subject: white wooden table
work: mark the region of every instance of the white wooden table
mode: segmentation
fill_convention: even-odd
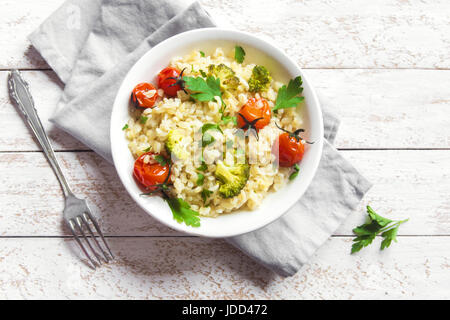
[[[283,0],[239,0],[201,1],[211,14],[236,28],[273,39],[306,70],[324,101],[341,117],[342,123],[336,143],[341,153],[375,184],[360,206],[296,276],[284,279],[269,272],[224,242],[187,236],[168,229],[141,211],[127,195],[116,176],[114,168],[80,143],[47,122],[62,90],[62,84],[25,38],[64,0],[0,0],[0,298],[245,298],[320,298],[450,298],[450,2],[446,0],[410,1],[323,0],[319,1]],[[6,85],[7,71],[19,67],[29,82],[38,108],[64,169],[76,193],[86,196],[94,205],[117,259],[114,263],[93,272],[80,261],[78,249],[61,223],[63,197],[57,181],[26,126],[8,99]],[[400,230],[399,243],[380,253],[378,243],[353,256],[349,254],[352,236],[351,229],[364,220],[366,204],[370,204],[381,214],[393,218],[411,218]]]

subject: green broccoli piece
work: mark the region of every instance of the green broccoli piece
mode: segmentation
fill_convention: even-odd
[[[249,173],[250,169],[248,164],[236,164],[232,166],[225,165],[221,160],[217,164],[215,172],[215,176],[221,184],[219,188],[219,194],[224,198],[230,198],[235,196],[239,194],[246,184],[249,177]]]
[[[238,77],[236,75],[235,77],[235,72],[229,67],[224,64],[215,65],[211,64],[213,65],[209,65],[208,70],[210,75],[212,75],[221,80],[221,87],[225,90],[236,90],[240,82]]]
[[[250,78],[248,82],[249,86],[249,91],[252,92],[260,92],[265,91],[267,90],[272,78],[271,77],[268,70],[263,66],[258,66],[258,65],[253,68],[252,72],[252,76]]]
[[[189,154],[186,150],[180,143],[184,137],[183,133],[179,130],[173,130],[168,133],[168,138],[166,141],[165,146],[168,153],[175,155],[175,157],[182,160],[186,160],[189,156]]]

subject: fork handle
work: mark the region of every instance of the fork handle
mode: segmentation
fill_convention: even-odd
[[[47,159],[56,175],[62,187],[65,197],[73,194],[65,178],[57,160],[53,149],[46,134],[40,119],[35,108],[33,99],[29,90],[29,85],[23,78],[21,74],[18,70],[12,70],[9,74],[8,81],[8,85],[10,96],[16,103],[20,111],[24,116],[31,129],[42,148],[45,154]]]

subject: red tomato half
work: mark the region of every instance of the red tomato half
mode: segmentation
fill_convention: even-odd
[[[290,167],[297,163],[301,161],[304,153],[304,145],[302,142],[302,140],[292,136],[288,133],[283,133],[278,137],[279,155],[278,153],[279,165],[282,167]],[[276,149],[272,151],[276,154]],[[275,143],[274,147],[277,145]]]
[[[239,128],[243,128],[247,124],[242,117],[242,115],[250,123],[258,118],[262,118],[255,123],[254,127],[256,130],[260,130],[270,123],[271,115],[271,110],[269,105],[266,99],[262,98],[258,99],[254,98],[250,98],[247,102],[240,110],[237,117],[237,124]]]
[[[177,79],[180,77],[181,71],[176,68],[172,67],[168,67],[164,69],[158,74],[158,87],[163,90],[166,95],[170,97],[174,97],[177,96],[177,92],[182,89],[180,85],[175,83],[177,83]]]
[[[137,108],[152,108],[154,105],[158,97],[158,93],[157,89],[151,84],[149,83],[140,83],[133,89],[131,97],[132,97],[133,102]]]
[[[155,190],[156,188],[151,186],[163,183],[167,179],[169,172],[169,165],[167,162],[164,166],[155,160],[154,161],[155,153],[149,152],[142,155],[135,161],[133,174],[137,181],[145,187],[150,190]]]

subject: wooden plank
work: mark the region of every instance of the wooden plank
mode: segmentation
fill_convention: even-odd
[[[35,69],[50,68],[40,55],[31,45],[26,37],[31,33],[54,11],[65,1],[63,0],[49,0],[35,1],[29,0],[21,2],[20,5],[16,1],[8,0],[3,0],[0,14],[0,48],[3,48],[0,52],[0,69],[19,68],[31,68]]]
[[[342,121],[335,144],[340,148],[450,148],[450,128],[449,124],[450,96],[450,71],[414,70],[307,70],[307,74],[311,76],[311,80],[317,91],[324,107],[338,115]]]
[[[339,116],[342,122],[335,145],[340,148],[450,148],[450,127],[447,122],[450,105],[450,71],[412,70],[306,70],[316,88],[324,106]],[[62,85],[52,72],[31,71],[23,74],[29,82],[39,112],[49,133],[56,150],[78,150],[87,148],[80,143],[46,121],[53,112],[60,95]],[[0,90],[0,115],[3,120],[0,129],[0,151],[20,151],[39,150],[30,133],[10,102],[6,90]],[[0,88],[6,88],[7,72],[0,72]]]
[[[0,282],[0,299],[42,298],[87,299],[298,299],[450,299],[450,256],[441,249],[448,245],[449,237],[401,237],[398,243],[382,253],[375,247],[369,247],[357,255],[349,255],[351,240],[347,238],[334,238],[327,242],[298,274],[293,277],[284,279],[275,275],[254,262],[237,250],[222,241],[196,238],[120,238],[110,239],[110,244],[117,257],[116,261],[95,271],[88,268],[78,257],[79,251],[72,239],[0,239]]]
[[[339,229],[336,235],[351,235],[351,229],[362,222],[365,216],[364,205],[369,204],[381,214],[394,219],[410,218],[410,221],[401,227],[400,235],[450,235],[450,204],[448,195],[450,194],[450,150],[434,151],[346,151],[342,153],[375,185],[360,206]],[[0,201],[2,208],[0,214],[1,236],[22,236],[37,235],[50,236],[66,235],[70,233],[61,227],[61,214],[63,207],[63,198],[58,184],[42,153],[0,153]],[[75,193],[87,197],[92,203],[104,231],[110,235],[175,235],[179,234],[161,225],[137,207],[127,194],[117,177],[113,167],[93,152],[62,152],[57,155]]]
[[[214,18],[222,25],[249,32],[276,43],[298,62],[301,67],[314,68],[450,68],[450,27],[448,23],[450,16],[450,4],[447,0],[424,1],[417,0],[407,1],[396,0],[392,1],[387,0],[368,3],[364,0],[335,0],[325,1],[279,0],[275,6],[272,0],[249,1],[244,2],[235,0],[202,0],[201,2]],[[47,68],[47,65],[31,47],[26,37],[61,4],[64,0],[22,0],[20,7],[15,0],[3,0],[0,15],[0,68]]]
[[[52,71],[40,71],[36,72],[23,72],[24,77],[29,83],[36,107],[45,128],[55,150],[88,150],[88,148],[68,134],[54,126],[48,120],[53,113],[62,92],[63,85]],[[0,151],[24,150],[25,151],[35,150],[36,151],[40,149],[33,137],[33,135],[9,98],[7,89],[7,72],[0,72],[0,88],[5,89],[0,91],[0,116],[2,119],[2,126],[0,126]]]

